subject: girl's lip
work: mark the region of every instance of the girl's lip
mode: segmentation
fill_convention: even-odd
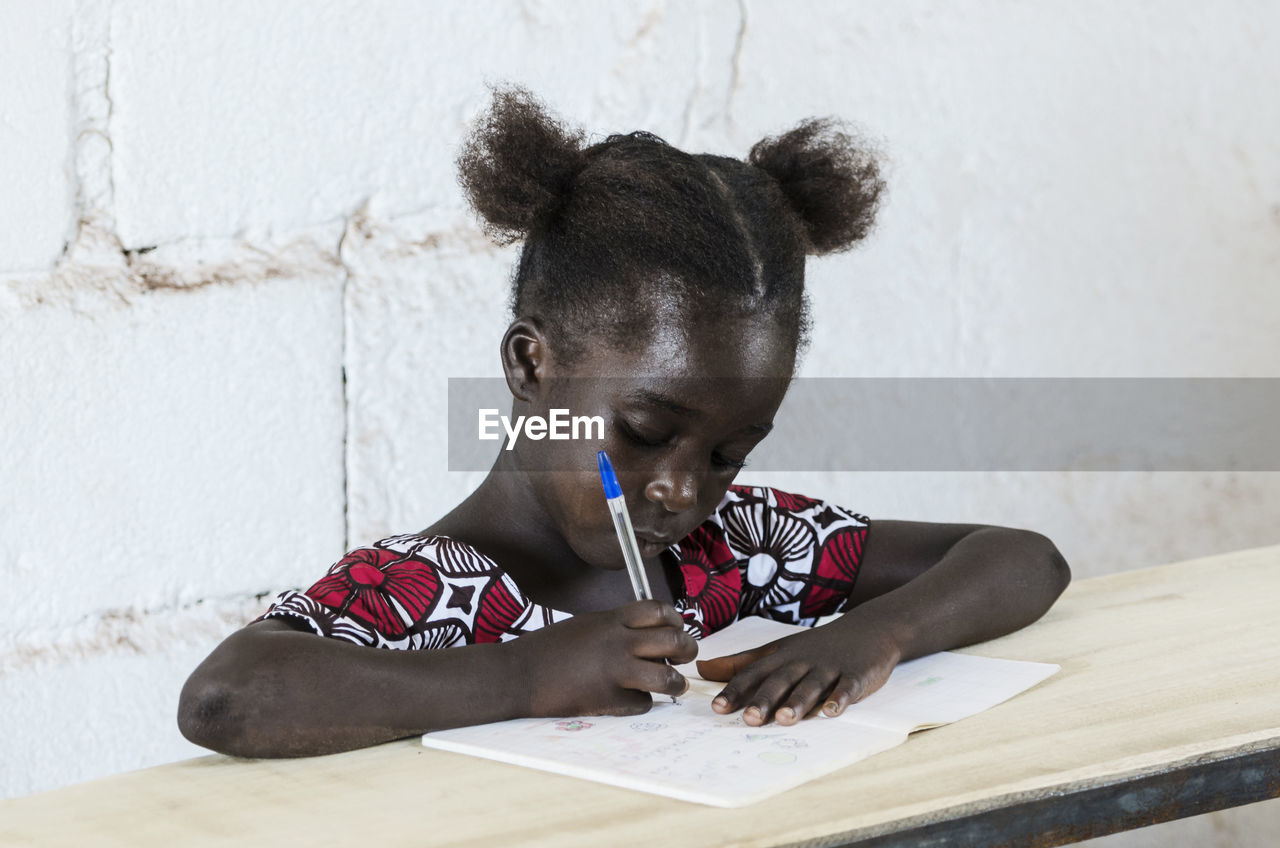
[[[661,539],[654,539],[654,538],[637,534],[637,541],[643,548],[647,548],[655,552],[660,552],[671,546],[675,542]]]
[[[656,544],[662,544],[667,545],[674,544],[679,537],[673,536],[669,534],[658,533],[645,529],[633,528],[637,539],[652,542]]]
[[[647,559],[658,556],[665,550],[668,546],[646,540],[638,540],[641,555]]]

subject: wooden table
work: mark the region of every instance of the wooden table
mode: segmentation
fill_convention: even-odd
[[[246,761],[210,756],[89,782],[52,792],[0,802],[0,845],[169,845],[217,844],[451,845],[662,846],[895,845],[1054,845],[1280,795],[1280,545],[1076,582],[1042,621],[1019,633],[970,649],[976,654],[1060,663],[1062,672],[1032,690],[971,719],[914,735],[906,744],[757,805],[735,810],[715,809],[421,747],[415,739],[329,757],[287,761]]]

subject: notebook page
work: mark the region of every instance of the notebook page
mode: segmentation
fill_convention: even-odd
[[[1058,665],[978,657],[951,652],[942,652],[899,664],[883,687],[862,701],[847,708],[839,720],[871,724],[905,733],[953,722],[986,710],[1039,683],[1059,670]],[[757,617],[748,617],[704,638],[699,645],[699,658],[708,659],[750,649],[808,628]],[[691,680],[691,687],[703,688],[694,662],[675,667]],[[713,694],[723,687],[724,683],[713,683]]]
[[[725,684],[699,679],[692,664],[678,668],[690,678],[690,689],[675,703],[658,697],[648,714],[626,717],[599,716],[556,719],[522,719],[430,733],[423,737],[423,745],[716,806],[735,807],[766,798],[904,742],[911,730],[954,721],[995,705],[1053,674],[1058,666],[940,653],[899,665],[883,688],[835,719],[819,715],[787,727],[772,723],[758,728],[745,725],[739,712],[723,716],[711,710],[711,700]],[[699,655],[705,658],[725,655],[757,646],[806,628],[750,617],[702,640]]]
[[[788,727],[773,724],[757,728],[746,726],[739,715],[723,716],[711,711],[711,694],[692,689],[675,704],[657,697],[650,712],[635,717],[596,716],[567,719],[522,719],[430,733],[422,738],[426,747],[467,754],[713,806],[736,807],[764,799],[904,742],[907,734],[883,728],[819,718]]]
[[[1053,664],[986,658],[950,652],[942,652],[899,664],[883,687],[862,701],[849,706],[838,720],[870,724],[896,730],[904,733],[950,723],[986,710],[1030,688],[1058,671],[1060,667]]]

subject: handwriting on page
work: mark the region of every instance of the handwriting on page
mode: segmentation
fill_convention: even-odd
[[[817,717],[790,727],[773,724],[754,728],[743,723],[740,714],[724,716],[711,711],[709,695],[691,692],[675,704],[657,701],[646,715],[635,717],[587,717],[570,720],[525,719],[432,734],[424,740],[436,747],[529,765],[556,761],[566,773],[657,792],[660,786],[668,795],[723,805],[747,802],[816,777],[844,764],[900,744],[905,736],[900,732]],[[720,800],[708,800],[703,793],[713,793]]]
[[[628,717],[595,716],[554,719],[523,719],[431,733],[423,738],[424,745],[718,806],[738,806],[767,797],[902,743],[913,729],[947,723],[978,713],[1034,685],[1057,670],[1057,666],[942,653],[898,665],[883,688],[838,718],[812,717],[793,725],[747,726],[738,714],[723,716],[711,710],[711,700],[723,685],[697,679],[693,663],[678,669],[690,678],[690,690],[676,703],[656,701],[648,714]],[[703,640],[703,656],[718,656],[752,648],[801,629],[797,627],[752,617]]]

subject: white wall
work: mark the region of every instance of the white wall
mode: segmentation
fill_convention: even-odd
[[[803,374],[829,376],[1280,376],[1280,4],[1265,2],[848,3],[844,2],[401,2],[358,0],[202,3],[74,0],[0,6],[0,342],[0,580],[11,610],[0,623],[0,715],[15,732],[0,741],[0,797],[195,754],[172,720],[181,680],[221,637],[257,613],[269,592],[310,582],[351,543],[424,527],[478,483],[478,475],[445,472],[442,405],[446,377],[496,375],[512,249],[494,249],[478,234],[455,183],[452,156],[490,81],[519,80],[592,133],[649,129],[688,149],[744,154],[753,141],[813,114],[853,118],[889,155],[890,197],[876,233],[860,251],[811,264],[815,338]],[[1080,577],[1279,540],[1280,474],[772,474],[767,482],[837,498],[875,517],[985,521],[1041,528],[1058,542]],[[1280,818],[1274,803],[1111,838],[1107,844],[1260,845]]]

